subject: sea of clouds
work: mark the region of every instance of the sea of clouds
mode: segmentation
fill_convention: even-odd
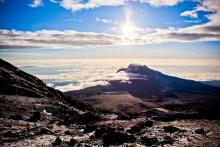
[[[129,82],[129,79],[142,78],[148,78],[146,77],[142,77],[139,75],[130,74],[123,72],[117,73],[117,70],[123,67],[127,67],[129,61],[125,63],[121,63],[116,61],[112,62],[105,62],[100,60],[96,61],[92,61],[80,60],[82,61],[61,62],[63,61],[57,62],[51,62],[35,65],[37,66],[21,66],[21,69],[32,74],[33,74],[47,83],[47,85],[55,88],[59,90],[64,91],[77,90],[93,86],[100,85],[108,85],[110,80],[120,80],[124,81]],[[195,80],[199,81],[218,80],[220,79],[220,66],[211,66],[205,65],[207,66],[175,65],[147,65],[151,68],[162,72],[169,75],[176,76],[182,78]]]

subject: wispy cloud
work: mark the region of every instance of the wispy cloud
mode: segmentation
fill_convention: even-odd
[[[185,11],[180,14],[182,16],[194,18],[198,18],[197,11],[198,10],[192,10],[188,11]]]
[[[43,0],[34,0],[32,4],[29,4],[30,7],[35,8],[41,6],[43,4],[42,1]]]
[[[99,22],[107,24],[113,23],[111,24],[117,24],[117,21],[114,21],[110,19],[102,18],[96,17],[96,21]]]

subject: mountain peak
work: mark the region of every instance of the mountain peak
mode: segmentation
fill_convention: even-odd
[[[122,68],[117,71],[117,72],[121,72],[122,71],[128,73],[140,74],[147,75],[151,75],[159,72],[155,71],[147,66],[143,64],[139,64],[133,63],[131,64],[129,64],[127,68]]]

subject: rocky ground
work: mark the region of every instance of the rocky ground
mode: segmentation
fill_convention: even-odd
[[[1,96],[1,112],[8,112],[6,113],[1,113],[0,128],[0,142],[1,146],[33,146],[40,145],[87,146],[104,146],[102,145],[118,146],[167,146],[220,146],[220,120],[190,119],[185,119],[166,121],[158,120],[158,116],[153,116],[149,117],[145,116],[122,116],[112,113],[95,111],[93,112],[86,110],[80,110],[66,106],[60,103],[48,105],[47,99],[34,98],[19,96]],[[65,114],[70,116],[65,118]]]
[[[0,146],[179,146],[220,146],[220,121],[216,114],[219,112],[217,108],[203,107],[199,104],[186,103],[181,105],[176,103],[159,102],[152,105],[142,106],[138,106],[139,102],[147,103],[147,102],[127,94],[111,95],[109,103],[111,106],[102,107],[93,106],[87,101],[80,101],[71,97],[65,97],[62,93],[47,86],[40,80],[35,77],[21,71],[15,67],[4,61],[0,60],[0,113]],[[128,96],[126,103],[127,108],[118,104],[125,102],[124,96]],[[112,103],[113,97],[117,97],[116,102]],[[114,109],[121,106],[124,109]],[[103,100],[103,96],[97,100]],[[135,102],[135,107],[132,106]]]

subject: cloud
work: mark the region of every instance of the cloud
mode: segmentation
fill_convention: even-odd
[[[48,48],[46,47],[53,48],[65,48],[79,46],[100,45],[112,45],[117,44],[120,39],[120,38],[117,37],[119,36],[102,33],[86,32],[79,32],[71,30],[62,31],[50,30],[44,30],[32,32],[28,31],[6,30],[0,30],[0,48]]]
[[[49,0],[50,2],[55,3],[59,3],[59,1],[57,0]]]
[[[200,20],[186,20],[182,22],[189,23],[200,23],[202,21]]]
[[[99,22],[107,24],[111,23],[116,24],[117,24],[117,21],[112,21],[114,20],[104,18],[100,18],[96,17],[96,21]]]
[[[185,0],[138,0],[143,3],[145,3],[143,2],[150,4],[152,6],[158,7],[165,6],[173,6]]]
[[[193,10],[189,11],[185,11],[180,14],[182,16],[194,18],[198,18],[197,11],[198,10]]]
[[[62,0],[60,3],[60,5],[69,10],[78,11],[84,9],[89,9],[96,8],[104,6],[120,6],[125,4],[125,0],[89,0],[88,2],[84,3],[83,1],[79,0]]]
[[[38,7],[42,5],[42,0],[34,0],[32,4],[29,4],[30,7],[34,8]]]
[[[91,9],[100,7],[105,6],[120,6],[124,5],[128,2],[135,2],[146,3],[150,4],[150,5],[155,7],[168,6],[173,6],[185,0],[89,0],[86,2],[84,2],[80,0],[62,0],[60,3],[61,6],[69,10],[78,11],[84,9]]]

